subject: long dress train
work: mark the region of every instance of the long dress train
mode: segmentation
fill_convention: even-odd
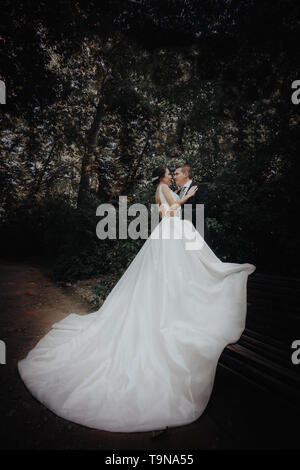
[[[29,391],[42,403],[60,417],[93,428],[116,432],[138,432],[156,430],[191,423],[200,417],[208,402],[212,391],[218,360],[224,348],[229,344],[238,341],[245,327],[247,304],[247,277],[257,269],[253,264],[223,263],[212,251],[198,232],[193,230],[191,222],[178,217],[165,217],[161,220],[98,311],[84,315],[70,314],[64,319],[52,325],[52,329],[47,333],[18,365],[19,373]],[[198,249],[186,249],[193,236],[199,245]],[[165,207],[169,207],[161,191],[161,200]],[[174,200],[179,197],[173,193]]]

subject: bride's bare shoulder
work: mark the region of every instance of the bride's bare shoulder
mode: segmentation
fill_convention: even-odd
[[[162,183],[160,186],[163,192],[168,191],[166,190],[170,190],[169,186],[165,183]]]
[[[170,188],[167,184],[166,185],[165,183],[161,185],[162,192],[165,198],[167,198],[171,196],[172,192]]]

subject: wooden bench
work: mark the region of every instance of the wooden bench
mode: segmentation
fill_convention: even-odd
[[[288,278],[257,273],[255,272],[248,279],[247,303],[248,301],[246,328],[239,341],[235,344],[229,345],[223,352],[220,357],[218,366],[224,373],[233,374],[240,379],[270,394],[285,406],[300,410],[300,366],[292,363],[291,356],[294,351],[291,347],[293,340],[300,340],[300,279]]]

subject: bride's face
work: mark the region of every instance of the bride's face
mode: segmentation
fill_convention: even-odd
[[[161,180],[161,183],[164,183],[168,185],[169,186],[171,185],[172,177],[169,170],[167,168],[164,176]]]

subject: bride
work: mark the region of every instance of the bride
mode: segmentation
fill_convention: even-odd
[[[257,269],[253,264],[223,263],[212,251],[198,232],[193,229],[191,222],[180,217],[181,207],[198,189],[193,186],[182,199],[170,189],[171,177],[168,168],[154,170],[153,176],[156,187],[156,201],[159,205],[162,218],[126,271],[112,290],[99,310],[86,315],[70,314],[64,319],[52,325],[52,329],[47,333],[18,365],[20,376],[33,396],[60,417],[93,428],[116,432],[136,432],[149,431],[188,424],[198,419],[206,407],[212,391],[218,359],[227,345],[238,341],[245,327],[247,304],[247,277]],[[187,249],[186,245],[193,235],[198,242],[197,249]]]

